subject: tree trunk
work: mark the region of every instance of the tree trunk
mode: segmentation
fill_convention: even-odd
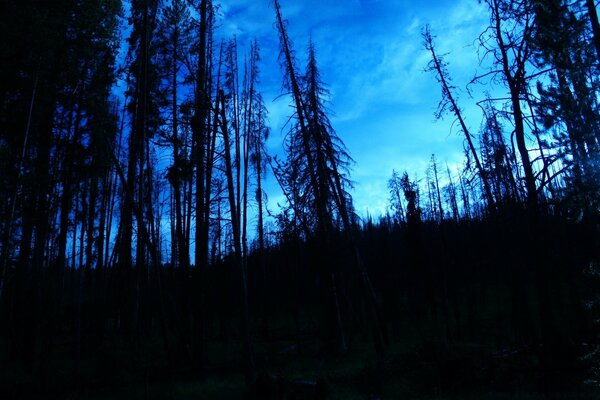
[[[200,268],[205,267],[207,263],[208,241],[204,227],[208,222],[205,218],[205,208],[209,207],[205,202],[205,182],[206,177],[205,170],[206,140],[206,118],[208,106],[207,80],[206,61],[206,49],[208,0],[202,0],[200,6],[200,36],[198,56],[198,65],[196,85],[197,89],[195,96],[195,112],[193,124],[194,144],[196,148],[195,156],[196,160],[196,234],[195,267]]]
[[[590,20],[593,32],[594,44],[595,45],[599,63],[600,61],[600,25],[598,17],[597,11],[594,0],[586,0],[586,5],[588,9],[588,13]]]
[[[515,61],[518,65],[517,69],[514,73],[511,69],[511,60],[508,54],[507,46],[504,41],[502,29],[502,17],[500,14],[500,6],[497,0],[492,0],[492,10],[494,22],[494,27],[496,39],[501,55],[501,62],[504,76],[509,90],[515,128],[515,135],[523,169],[525,176],[525,181],[527,193],[527,204],[528,208],[531,213],[536,213],[538,205],[538,197],[534,174],[525,139],[524,117],[520,101],[520,97],[522,93],[525,83],[524,79],[526,59],[522,58]],[[522,55],[526,50],[519,53]]]
[[[235,258],[235,263],[241,274],[241,280],[242,313],[244,344],[245,373],[246,383],[248,385],[254,382],[254,372],[255,368],[254,361],[249,323],[249,316],[247,286],[247,279],[242,252],[240,229],[236,205],[236,200],[234,190],[234,184],[229,135],[225,104],[225,96],[223,92],[219,90],[219,96],[221,103],[221,128],[225,145],[225,163],[229,202],[234,244]]]

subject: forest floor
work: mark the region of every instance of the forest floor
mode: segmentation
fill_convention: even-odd
[[[256,344],[256,362],[260,367],[257,384],[248,392],[240,367],[241,343],[212,343],[211,351],[218,352],[224,363],[206,366],[201,377],[174,374],[168,378],[155,379],[148,375],[144,381],[74,392],[69,399],[160,399],[289,400],[328,399],[332,400],[375,399],[455,400],[470,399],[495,400],[542,400],[599,399],[599,393],[583,383],[586,371],[567,365],[556,370],[543,372],[534,354],[528,349],[507,349],[500,351],[484,346],[465,343],[446,343],[396,344],[389,346],[383,365],[378,364],[368,337],[352,342],[351,350],[345,354],[322,354],[314,340],[300,343],[289,340],[269,341]]]
[[[600,393],[584,383],[590,367],[582,364],[580,356],[570,356],[569,362],[557,363],[550,370],[542,367],[535,348],[509,348],[465,342],[423,341],[408,328],[404,333],[392,337],[382,364],[378,362],[368,334],[354,334],[349,343],[349,350],[344,353],[324,352],[315,332],[299,337],[274,331],[270,338],[256,338],[254,346],[258,380],[249,390],[246,386],[242,368],[242,342],[231,337],[227,340],[215,337],[205,342],[205,365],[202,371],[188,369],[168,370],[159,336],[149,337],[136,352],[117,341],[104,340],[100,348],[89,352],[75,365],[72,357],[73,343],[64,343],[54,349],[54,360],[45,389],[37,388],[32,378],[7,362],[6,353],[0,357],[0,399],[30,398],[43,392],[45,398],[107,400],[196,399],[250,400],[343,400],[364,399],[465,400],[469,399],[494,400],[583,400],[600,398]],[[585,354],[585,349],[579,351],[569,348],[564,351],[569,354]]]

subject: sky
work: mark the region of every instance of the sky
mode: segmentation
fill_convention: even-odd
[[[393,171],[408,171],[411,177],[423,177],[432,154],[444,165],[448,164],[453,171],[460,167],[464,160],[464,140],[462,132],[453,124],[453,116],[449,115],[437,122],[434,113],[441,98],[441,91],[433,73],[424,71],[430,58],[422,44],[421,33],[424,25],[430,25],[439,53],[447,53],[448,68],[458,92],[459,102],[470,128],[477,133],[481,122],[481,113],[475,102],[482,99],[485,88],[476,88],[472,99],[464,89],[468,82],[482,69],[479,65],[476,43],[477,36],[485,29],[487,18],[485,7],[476,0],[419,0],[280,0],[283,15],[288,21],[288,33],[292,40],[299,64],[303,70],[307,44],[310,38],[314,41],[322,80],[327,84],[331,96],[328,103],[332,125],[355,161],[350,177],[356,186],[351,192],[358,215],[381,215],[386,212],[388,200],[387,182]],[[268,145],[269,154],[283,156],[283,139],[286,132],[284,125],[292,113],[290,98],[282,95],[282,72],[278,60],[279,48],[274,9],[270,0],[232,0],[221,2],[218,36],[229,37],[235,34],[241,52],[247,51],[251,40],[256,38],[261,48],[261,91],[269,112],[271,135]],[[270,210],[277,212],[283,197],[273,177],[268,177],[266,184]]]

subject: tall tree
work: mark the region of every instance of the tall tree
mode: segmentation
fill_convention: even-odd
[[[449,74],[447,71],[447,64],[439,54],[435,51],[434,42],[429,27],[426,27],[422,33],[426,50],[430,52],[432,57],[427,70],[436,73],[436,80],[440,83],[442,91],[442,99],[439,104],[436,113],[436,118],[441,118],[446,111],[450,111],[458,121],[462,130],[468,145],[469,153],[473,158],[481,181],[489,208],[493,209],[495,203],[490,186],[489,181],[482,166],[478,153],[473,141],[473,137],[469,130],[453,93],[455,88],[451,83]]]
[[[328,225],[331,221],[327,218],[327,209],[326,194],[321,192],[323,185],[329,184],[325,181],[320,184],[316,175],[316,163],[313,152],[311,148],[311,139],[307,124],[303,99],[296,62],[288,35],[286,25],[281,14],[281,8],[279,2],[275,0],[274,4],[276,12],[276,23],[280,38],[280,44],[281,50],[280,54],[282,65],[285,71],[284,76],[284,86],[291,92],[295,108],[297,122],[296,135],[300,138],[291,140],[290,145],[296,145],[300,147],[298,154],[297,158],[292,164],[303,158],[305,159],[306,167],[302,173],[304,174],[309,183],[308,189],[313,193],[304,193],[303,197],[307,198],[310,197],[314,199],[318,229],[319,234],[324,234],[330,230]]]
[[[243,259],[243,255],[239,214],[237,208],[239,203],[236,201],[233,165],[231,150],[233,146],[230,136],[227,116],[226,97],[222,89],[217,96],[220,103],[220,126],[224,142],[225,164],[225,171],[227,182],[227,191],[229,203],[231,223],[233,236],[234,258],[236,267],[239,269],[241,281],[242,314],[244,342],[244,367],[246,383],[249,384],[254,382],[255,370],[253,350],[250,329],[248,298],[248,287],[246,266]]]
[[[179,89],[181,85],[180,81],[185,78],[183,69],[187,56],[191,50],[192,40],[192,29],[190,12],[184,0],[175,0],[163,9],[159,23],[157,33],[163,64],[166,70],[164,81],[166,89],[170,91],[170,106],[171,132],[165,139],[172,145],[173,163],[169,168],[167,177],[173,188],[175,225],[174,234],[171,240],[175,243],[174,247],[177,253],[177,264],[183,268],[188,268],[190,264],[189,259],[189,245],[184,228],[185,223],[183,191],[187,182],[191,177],[189,159],[183,140],[183,130],[180,126],[180,98]]]
[[[576,12],[577,4],[569,5],[563,0],[553,0],[544,4],[534,3],[535,23],[531,41],[535,54],[536,65],[551,70],[546,80],[538,82],[539,99],[536,103],[539,118],[545,129],[554,129],[556,142],[569,157],[559,157],[571,173],[567,178],[571,181],[573,190],[567,195],[576,199],[571,203],[586,209],[593,209],[600,181],[597,168],[598,141],[600,137],[600,119],[596,100],[597,96],[597,82],[587,77],[592,76],[597,60],[592,44],[586,39],[586,21],[582,16],[584,11]]]
[[[146,201],[150,182],[147,168],[149,140],[158,129],[160,116],[158,105],[160,99],[155,61],[156,50],[154,36],[158,6],[158,0],[132,1],[130,22],[132,26],[131,36],[128,38],[131,78],[129,90],[131,100],[128,106],[131,120],[131,130],[128,143],[127,183],[128,188],[136,193],[134,197],[137,207],[153,212],[150,202]],[[120,242],[120,263],[123,268],[128,269],[132,266],[133,211],[127,202],[123,207],[121,217],[122,228]],[[145,258],[145,246],[142,236],[138,235],[136,241],[136,261],[137,267],[142,268]],[[139,231],[139,224],[146,222],[137,220]],[[148,215],[144,211],[143,216]]]
[[[256,87],[259,82],[259,69],[258,64],[260,57],[258,42],[254,41],[251,46],[250,54],[247,101],[246,116],[246,144],[247,152],[245,158],[246,159],[244,189],[244,199],[249,195],[248,180],[250,171],[254,173],[255,185],[255,200],[258,211],[257,220],[257,232],[259,265],[262,271],[262,324],[263,334],[267,337],[269,331],[268,314],[271,300],[268,295],[270,289],[267,270],[265,232],[265,202],[266,194],[263,188],[263,180],[267,171],[267,166],[270,159],[266,149],[266,142],[269,136],[269,129],[267,125],[267,110],[261,94]],[[248,206],[244,200],[244,219],[243,239],[245,246],[247,241],[246,232],[246,227],[248,216]]]
[[[125,336],[133,346],[139,346],[141,339],[145,333],[141,324],[142,318],[148,307],[148,279],[151,268],[158,273],[156,268],[161,256],[155,253],[158,249],[155,225],[157,209],[154,204],[154,183],[153,147],[151,142],[162,124],[160,106],[163,101],[163,94],[160,89],[160,77],[157,64],[156,29],[159,5],[159,0],[140,0],[131,2],[129,22],[131,26],[131,32],[128,38],[129,79],[128,92],[129,96],[128,113],[130,129],[127,144],[127,168],[125,180],[121,179],[122,197],[118,252],[118,265],[123,274],[120,291],[120,310],[126,317],[122,326]],[[167,341],[167,334],[163,328],[163,339]],[[115,161],[115,168],[122,168]],[[135,263],[132,255],[135,248]]]
[[[401,178],[399,174],[393,169],[391,178],[388,181],[388,188],[390,197],[389,200],[390,207],[394,214],[394,218],[397,223],[401,223],[406,222],[406,216],[402,199],[402,187]]]
[[[595,45],[598,61],[600,61],[600,24],[596,7],[594,0],[586,0],[586,5],[588,12],[588,14],[592,28],[594,44]]]
[[[383,322],[379,313],[376,296],[354,238],[354,223],[352,202],[348,193],[349,181],[344,173],[351,160],[342,143],[338,138],[328,119],[323,99],[326,92],[320,80],[316,60],[314,45],[309,42],[306,73],[301,81],[297,73],[296,62],[278,0],[274,0],[277,28],[279,32],[282,68],[284,72],[284,86],[291,91],[297,123],[289,134],[288,155],[288,171],[285,175],[297,181],[287,185],[295,189],[297,184],[300,188],[300,197],[316,217],[316,227],[304,226],[305,231],[325,243],[333,238],[336,229],[342,228],[347,235],[354,259],[353,265],[358,277],[369,318],[369,324],[380,367],[382,367],[384,352]],[[336,276],[332,270],[334,261],[330,256],[324,258],[325,273],[330,272],[331,276],[325,276],[326,281],[331,280],[331,298],[335,314],[337,343],[340,349],[345,351],[346,345],[340,306],[337,299]],[[292,208],[295,213],[300,208],[296,202]],[[336,227],[336,217],[341,223]]]
[[[209,222],[206,217],[206,210],[210,209],[206,199],[206,187],[207,183],[206,176],[206,155],[209,129],[207,124],[210,107],[210,72],[208,68],[208,42],[210,35],[209,31],[212,2],[208,0],[199,0],[196,6],[199,17],[198,26],[199,32],[197,50],[197,62],[194,101],[194,112],[192,123],[194,154],[196,195],[195,202],[196,217],[195,236],[196,240],[195,249],[195,266],[199,268],[206,266],[208,259],[208,226]]]
[[[538,186],[526,139],[526,114],[522,103],[528,92],[530,79],[528,67],[531,63],[533,54],[530,42],[533,26],[533,9],[527,0],[486,0],[490,16],[490,26],[486,34],[480,36],[481,44],[486,51],[486,55],[492,59],[492,74],[500,79],[505,85],[509,95],[511,114],[510,120],[514,125],[514,132],[524,176],[528,209],[533,213],[537,213],[538,201]]]

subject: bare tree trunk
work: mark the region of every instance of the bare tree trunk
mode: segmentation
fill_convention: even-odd
[[[218,112],[213,113],[211,118],[211,112],[207,110],[206,124],[207,128],[207,145],[208,147],[206,155],[205,172],[206,178],[204,204],[205,202],[204,214],[203,237],[205,241],[204,255],[206,264],[208,264],[209,232],[210,228],[212,195],[212,186],[213,172],[216,148],[216,142],[218,126]],[[207,61],[207,71],[212,71],[212,62],[213,58],[212,49],[213,33],[214,13],[211,12],[206,21]],[[207,101],[210,102],[210,94],[213,93],[213,81],[212,76],[210,72],[206,78],[206,91]],[[220,53],[219,66],[219,70],[217,76],[216,92],[220,89],[221,59]]]
[[[461,189],[461,195],[463,203],[463,207],[464,217],[468,220],[472,219],[471,218],[471,214],[469,198],[468,190],[467,189],[464,180],[460,174],[459,177],[459,181]]]
[[[177,63],[179,59],[177,37],[172,44],[173,48],[173,52],[171,56],[172,69],[171,73],[172,97],[171,101],[172,115],[173,155],[174,168],[173,187],[173,194],[175,202],[175,238],[178,263],[180,267],[185,269],[189,268],[189,251],[184,233],[181,196],[181,174],[182,162],[180,152],[180,146],[178,110],[178,93],[177,70]]]
[[[111,184],[109,180],[110,174],[110,170],[105,167],[102,183],[99,229],[98,230],[98,239],[96,244],[97,260],[97,268],[104,269],[106,260],[108,256],[104,254],[104,245],[105,241],[110,241],[110,238],[105,237],[105,232],[107,224],[107,220],[108,202],[111,195],[110,188]]]
[[[432,156],[432,164],[434,175],[436,191],[436,195],[438,204],[439,212],[439,223],[443,222],[444,218],[444,213],[443,209],[441,196],[439,184],[438,174],[437,167],[437,163],[434,156]]]
[[[236,206],[236,200],[234,190],[234,184],[229,135],[225,104],[225,94],[220,89],[217,100],[221,102],[221,126],[224,142],[225,163],[231,219],[233,235],[235,256],[235,261],[239,270],[241,275],[242,293],[242,312],[244,343],[245,372],[246,384],[254,383],[254,371],[255,367],[252,347],[252,343],[249,324],[249,315],[247,289],[247,277],[243,258],[241,242],[240,228]]]
[[[156,276],[158,287],[160,303],[160,325],[163,347],[167,358],[171,363],[171,351],[165,305],[165,296],[161,276],[159,256],[155,244],[154,244],[145,224],[138,222],[139,235],[141,236],[145,246],[148,250],[152,265],[152,269]],[[124,191],[125,203],[127,203],[138,221],[143,221],[141,208],[137,207],[133,199],[133,194],[130,188],[128,187],[126,178],[110,143],[107,143],[111,158]]]
[[[247,214],[248,206],[248,183],[249,151],[250,131],[252,124],[253,99],[254,84],[252,70],[248,76],[248,68],[245,66],[245,72],[244,83],[248,86],[243,88],[246,94],[243,107],[244,109],[244,117],[243,142],[242,146],[243,152],[242,156],[243,160],[243,176],[242,199],[242,244],[243,253],[245,260],[248,254],[247,231],[247,223],[248,218]],[[252,54],[251,56],[251,63],[252,61]]]
[[[39,73],[36,73],[35,81],[34,81],[28,114],[26,127],[24,135],[22,149],[18,164],[17,177],[14,194],[11,200],[11,210],[8,222],[6,224],[6,231],[3,236],[2,251],[0,255],[0,261],[2,269],[0,279],[0,301],[2,298],[6,276],[8,260],[9,244],[11,239],[18,194],[18,190],[22,174],[23,166],[27,150],[31,125],[34,106],[36,99],[36,95],[39,79]]]
[[[206,175],[205,166],[206,144],[206,118],[208,106],[209,93],[207,93],[206,49],[207,31],[207,17],[209,2],[208,0],[201,0],[199,14],[200,12],[200,36],[198,56],[198,65],[196,85],[197,89],[195,96],[195,113],[193,122],[194,144],[196,148],[195,156],[196,160],[196,234],[195,267],[202,268],[206,266],[207,260],[208,239],[205,235],[204,225],[208,223],[205,217],[205,208],[209,207],[205,202],[205,184]]]
[[[118,186],[117,171],[114,169],[110,169],[110,175],[111,189],[109,199],[108,208],[107,223],[105,252],[107,259],[107,264],[109,259],[109,253],[113,223],[112,224],[114,210],[116,203],[116,198],[118,190]],[[119,130],[117,148],[115,157],[118,159],[121,153],[123,136],[125,121],[125,115],[127,108],[128,96],[126,92],[121,115],[121,122]],[[115,242],[115,248],[119,249],[120,245],[122,242],[119,233],[124,225],[120,222]],[[120,254],[120,251],[113,253]],[[111,257],[111,261],[113,261],[113,257]],[[121,220],[123,215],[121,213]],[[129,80],[129,74],[127,78]]]
[[[263,203],[262,174],[263,174],[262,165],[262,155],[263,151],[262,147],[262,139],[254,141],[256,158],[255,162],[256,166],[256,178],[257,182],[256,197],[258,209],[258,220],[257,224],[258,236],[258,263],[260,267],[262,275],[262,283],[263,287],[262,292],[262,327],[263,335],[266,339],[269,335],[269,308],[270,304],[268,292],[269,288],[265,249],[264,226]]]
[[[91,270],[92,266],[94,243],[94,229],[96,217],[96,206],[98,194],[98,179],[95,171],[92,171],[93,177],[91,178],[89,200],[88,208],[87,235],[87,240],[85,252],[86,252],[86,269]]]
[[[501,63],[503,74],[510,92],[511,104],[513,112],[513,119],[515,127],[515,137],[517,144],[525,177],[525,181],[527,192],[527,201],[528,209],[533,213],[537,213],[538,201],[538,197],[534,174],[525,139],[525,134],[524,117],[521,105],[521,97],[525,84],[525,64],[527,60],[527,44],[518,54],[522,57],[516,60],[517,69],[514,73],[511,69],[511,59],[508,53],[507,45],[504,40],[502,29],[502,17],[498,0],[489,0],[493,17],[495,37],[501,56]],[[525,41],[526,37],[521,40]]]
[[[588,9],[588,13],[593,31],[594,42],[599,62],[600,60],[600,25],[598,17],[597,11],[594,0],[586,0],[586,5]]]

